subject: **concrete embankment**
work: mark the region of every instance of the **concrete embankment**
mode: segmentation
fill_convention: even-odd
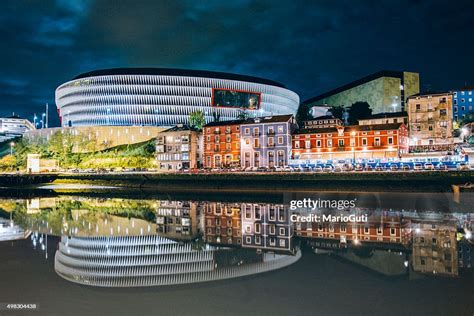
[[[474,181],[474,171],[451,171],[449,172],[400,172],[392,173],[388,172],[356,173],[252,173],[244,174],[240,173],[198,174],[59,174],[55,183],[88,183],[100,185],[111,185],[132,188],[130,187],[146,189],[198,191],[206,190],[253,191],[320,190],[333,191],[369,191],[388,192],[397,191],[446,192],[451,191],[451,185],[468,183]]]
[[[58,176],[57,174],[31,174],[9,173],[0,174],[0,187],[9,187],[24,186],[28,186],[45,183],[49,183],[54,181]]]

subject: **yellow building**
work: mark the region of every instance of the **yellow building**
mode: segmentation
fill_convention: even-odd
[[[430,94],[420,94],[409,97],[407,101],[409,122],[410,140],[410,145],[412,149],[434,150],[450,150],[453,143],[453,138],[452,134],[453,130],[452,93],[432,93]]]

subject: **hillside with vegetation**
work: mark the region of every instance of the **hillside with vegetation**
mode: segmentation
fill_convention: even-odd
[[[74,149],[78,147],[88,149],[95,147],[92,141],[88,140],[80,136],[76,136],[66,133],[57,132],[48,139],[42,139],[30,140],[26,138],[16,141],[12,157],[9,152],[0,159],[0,170],[7,171],[9,170],[26,169],[27,154],[40,154],[41,158],[57,160],[60,167],[64,169],[97,169],[120,168],[153,168],[154,164],[155,140],[153,139],[145,142],[127,145],[121,145],[102,150],[97,150],[85,152],[78,152]]]

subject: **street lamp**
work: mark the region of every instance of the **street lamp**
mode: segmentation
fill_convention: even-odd
[[[44,123],[46,115],[46,113],[42,113],[42,121],[41,119],[42,124],[42,128],[46,127],[45,126]]]
[[[12,141],[10,144],[10,155],[13,155],[13,148],[15,145],[16,144]]]

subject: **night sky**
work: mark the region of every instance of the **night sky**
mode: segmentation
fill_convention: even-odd
[[[162,67],[198,69],[230,72],[262,77],[278,81],[298,93],[303,100],[382,69],[420,72],[422,90],[447,90],[474,84],[474,6],[472,1],[340,1],[336,0],[322,1],[221,1],[147,1],[11,0],[2,0],[0,4],[0,115],[9,115],[13,112],[32,119],[33,113],[42,113],[46,102],[50,103],[50,126],[58,124],[54,99],[55,87],[83,72],[109,67]]]

